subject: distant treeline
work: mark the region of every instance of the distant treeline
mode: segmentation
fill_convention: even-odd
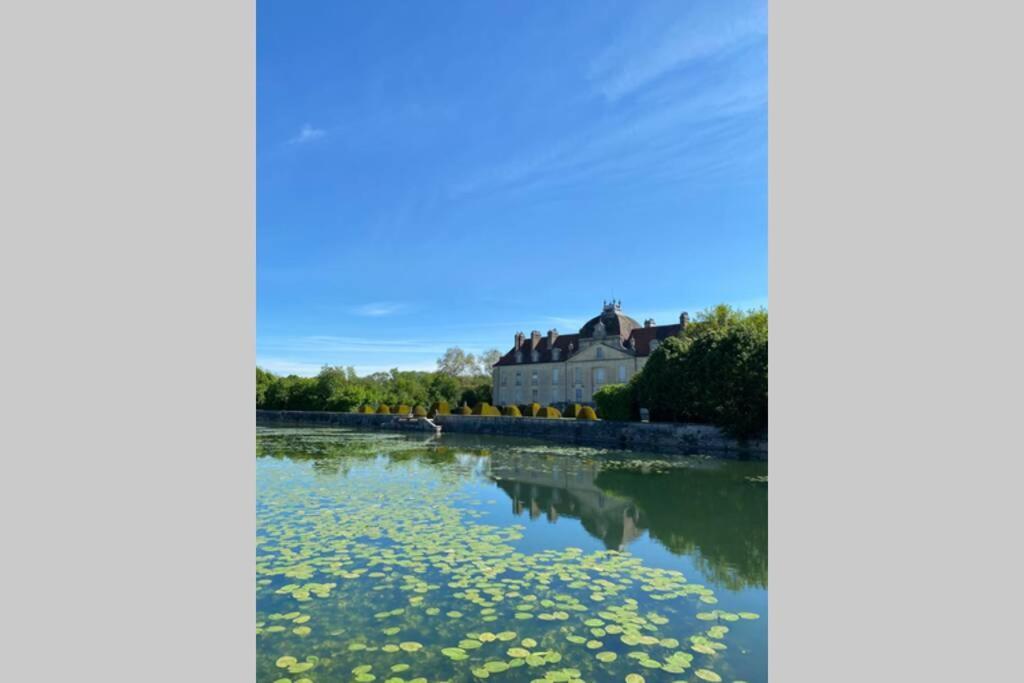
[[[419,405],[428,406],[443,400],[453,406],[465,403],[471,406],[491,399],[491,379],[478,375],[452,375],[445,371],[425,372],[392,370],[359,377],[351,366],[347,368],[325,366],[316,377],[278,376],[257,367],[256,408],[282,410],[336,411],[341,412],[353,411],[361,405]]]
[[[744,312],[722,305],[698,314],[677,337],[666,339],[651,355],[642,371],[627,384],[606,385],[594,395],[598,417],[611,420],[639,420],[641,407],[648,410],[651,421],[690,422],[716,425],[737,437],[757,436],[766,433],[768,409],[768,313],[762,309]],[[278,376],[257,368],[257,407],[262,409],[295,410],[353,411],[362,406],[429,406],[442,401],[454,406],[465,404],[473,407],[491,400],[492,386],[488,372],[501,355],[495,350],[486,351],[478,358],[452,347],[438,362],[438,372],[393,371],[358,377],[353,368],[324,367],[316,377]]]

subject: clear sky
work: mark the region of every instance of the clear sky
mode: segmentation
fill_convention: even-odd
[[[362,2],[257,0],[257,363],[276,373],[314,375],[323,364],[354,366],[360,374],[393,368],[431,370],[447,346],[507,351],[517,330],[574,332],[613,295],[631,317],[665,324],[720,302],[747,308],[767,304],[767,0],[520,2]]]

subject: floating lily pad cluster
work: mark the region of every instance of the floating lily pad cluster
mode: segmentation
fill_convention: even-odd
[[[732,627],[758,615],[705,609],[718,601],[710,588],[690,582],[678,571],[648,566],[638,557],[616,550],[589,552],[571,547],[530,552],[519,549],[524,527],[492,525],[464,484],[482,456],[460,453],[442,468],[421,465],[416,458],[388,458],[410,448],[406,440],[334,433],[332,443],[289,444],[323,452],[351,441],[353,456],[335,476],[327,477],[306,463],[261,458],[258,473],[257,616],[258,676],[267,683],[338,681],[413,683],[483,679],[544,682],[623,681],[630,683],[683,680],[730,681],[726,639]]]

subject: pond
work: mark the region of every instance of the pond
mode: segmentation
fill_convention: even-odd
[[[525,440],[463,435],[426,436],[339,428],[257,427],[257,680],[266,683],[492,681],[625,681],[629,683],[684,681],[765,681],[767,677],[767,464],[697,457],[673,458],[631,452],[546,445]]]

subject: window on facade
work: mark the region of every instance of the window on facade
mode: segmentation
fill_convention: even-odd
[[[516,377],[515,382],[516,386],[521,386],[522,382],[522,379],[521,372],[516,372]]]
[[[534,385],[538,385],[539,381],[538,371],[534,370],[532,373],[531,380],[531,384]]]
[[[656,350],[659,344],[658,340],[652,340],[650,343],[650,351],[652,352]]]
[[[575,368],[575,381],[578,385],[582,383],[582,369],[580,368]]]
[[[532,401],[535,402],[538,400],[538,390],[533,388],[532,393]]]
[[[501,385],[503,386],[507,386],[507,375],[502,374],[501,381]]]
[[[577,401],[582,401],[583,392],[582,388],[576,388],[575,393],[576,402]]]
[[[552,384],[558,384],[559,382],[559,369],[555,367],[552,371]]]
[[[560,401],[560,397],[559,392],[557,388],[553,388],[552,391],[551,398],[551,402],[554,403]]]
[[[596,358],[599,359],[603,359],[604,357],[604,353],[602,348],[598,347],[596,350]]]
[[[626,379],[626,366],[621,364],[618,368],[618,380],[623,383]]]
[[[603,384],[605,381],[605,372],[604,368],[595,368],[595,384]]]

